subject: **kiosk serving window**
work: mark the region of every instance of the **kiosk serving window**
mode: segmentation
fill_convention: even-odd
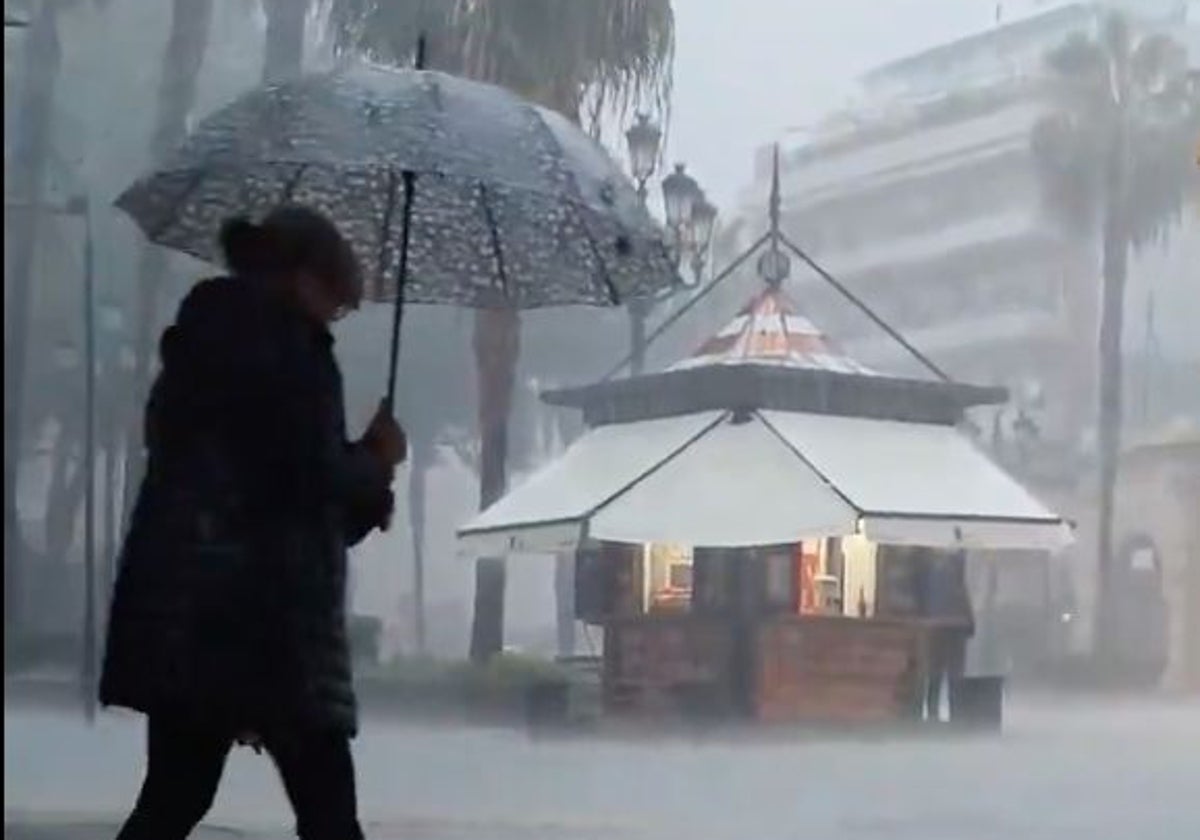
[[[676,544],[651,544],[646,549],[646,571],[647,611],[687,611],[691,603],[693,578],[693,555],[690,547]]]

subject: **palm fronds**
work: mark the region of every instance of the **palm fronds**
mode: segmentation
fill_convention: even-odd
[[[427,35],[429,66],[500,84],[578,119],[582,108],[593,122],[608,112],[624,116],[634,109],[649,109],[665,115],[671,89],[674,42],[674,20],[669,0],[390,0],[327,0],[331,25],[341,49],[359,51],[381,61],[403,64],[410,62],[419,33]]]
[[[1195,140],[1200,134],[1200,90],[1187,72],[1186,54],[1180,44],[1161,34],[1138,34],[1121,15],[1111,15],[1096,38],[1074,36],[1048,55],[1049,87],[1056,108],[1034,128],[1031,143],[1048,210],[1075,233],[1094,232],[1106,201],[1121,201],[1134,249],[1159,240],[1179,222],[1184,204],[1196,199],[1200,178],[1193,161]],[[1107,183],[1106,177],[1117,132],[1122,132],[1125,153],[1120,184]]]

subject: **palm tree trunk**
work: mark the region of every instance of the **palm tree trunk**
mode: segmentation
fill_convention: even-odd
[[[1123,414],[1123,368],[1122,345],[1125,294],[1127,281],[1129,236],[1125,195],[1125,136],[1122,125],[1114,129],[1108,163],[1108,192],[1103,231],[1103,285],[1099,342],[1098,424],[1099,484],[1097,551],[1097,593],[1096,648],[1101,657],[1111,650],[1115,632],[1114,539],[1113,529],[1115,492],[1120,451]]]
[[[416,652],[420,657],[428,653],[427,641],[425,579],[425,532],[428,474],[434,462],[436,451],[432,441],[421,440],[414,443],[410,468],[408,493],[409,515],[413,555],[413,594],[415,610],[414,623],[414,632]]]
[[[305,27],[309,0],[264,0],[263,4],[267,22],[262,80],[264,84],[273,84],[300,75],[303,67]]]
[[[195,106],[198,79],[209,37],[213,8],[213,0],[173,0],[171,30],[163,55],[161,79],[157,99],[157,119],[151,143],[151,155],[156,160],[161,160],[186,134],[186,119]],[[133,322],[137,326],[134,340],[135,362],[128,405],[132,407],[127,423],[124,518],[128,519],[144,468],[144,454],[141,438],[140,410],[149,384],[155,332],[158,326],[159,292],[167,274],[168,263],[165,251],[148,244],[141,253],[138,270],[136,301]]]
[[[1103,284],[1097,282],[1096,240],[1090,236],[1082,240],[1072,239],[1064,246],[1062,266],[1066,310],[1070,337],[1058,376],[1063,397],[1064,420],[1061,434],[1064,439],[1080,439],[1087,428],[1094,428],[1098,403],[1097,382],[1098,378],[1097,325],[1100,320],[1100,300]]]
[[[54,95],[62,58],[58,30],[59,3],[48,0],[40,4],[25,37],[24,81],[12,165],[6,174],[11,174],[12,194],[19,205],[9,217],[6,206],[6,241],[11,247],[8,278],[11,286],[6,297],[4,479],[5,637],[17,641],[23,629],[24,549],[17,509],[17,486],[21,457],[32,289],[41,204],[51,139]]]
[[[515,308],[476,310],[474,344],[478,381],[480,431],[481,437],[480,507],[485,510],[505,493],[507,480],[508,423],[512,402],[520,340],[520,315]],[[474,662],[485,662],[503,649],[504,605],[506,574],[504,557],[479,558],[476,567],[476,587],[470,655]]]

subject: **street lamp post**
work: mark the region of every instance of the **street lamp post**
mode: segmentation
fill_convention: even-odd
[[[693,209],[703,198],[702,192],[696,181],[686,173],[684,163],[677,163],[673,172],[663,179],[662,192],[667,225],[671,233],[677,260],[681,259],[690,244]]]
[[[692,286],[698,284],[707,261],[718,212],[716,207],[709,202],[703,190],[686,171],[684,164],[677,163],[673,172],[663,180],[662,187],[664,206],[673,254],[677,264],[689,263],[693,276]]]
[[[94,240],[87,196],[77,199],[76,209],[83,221],[84,239],[83,313],[85,346],[85,411],[84,468],[85,482],[85,586],[83,687],[85,714],[90,723],[96,714],[96,695],[98,656],[97,592],[95,514],[95,415],[97,359],[96,355],[95,280]]]
[[[644,207],[647,201],[647,182],[657,168],[661,138],[661,130],[651,122],[648,115],[639,113],[634,124],[625,133],[632,174],[637,185],[638,196]],[[634,299],[629,302],[631,353],[631,371],[635,376],[644,372],[646,337],[645,325],[649,307],[648,302],[642,299]]]
[[[646,184],[657,168],[659,156],[659,149],[662,135],[660,130],[645,113],[639,113],[634,124],[625,133],[632,174],[637,185],[638,194],[644,205],[647,198]]]
[[[694,179],[686,172],[684,164],[678,163],[662,182],[662,194],[671,254],[676,266],[687,263],[693,277],[692,285],[700,282],[708,258],[717,212]],[[647,183],[654,174],[658,165],[662,132],[645,114],[638,114],[634,124],[625,132],[631,172],[637,187],[638,195],[645,207],[648,198]],[[653,300],[636,299],[629,302],[631,330],[630,374],[636,376],[645,372],[646,319]]]
[[[674,171],[664,179],[662,184],[663,198],[670,238],[671,252],[677,266],[682,266],[680,277],[685,287],[698,288],[701,284],[708,259],[717,215],[716,207],[708,201],[702,189],[692,177],[688,175],[683,164],[676,164]]]
[[[700,199],[693,205],[691,217],[691,234],[692,256],[691,265],[695,284],[699,284],[703,275],[703,271],[708,260],[717,214],[717,208],[709,202],[705,196],[701,193]]]

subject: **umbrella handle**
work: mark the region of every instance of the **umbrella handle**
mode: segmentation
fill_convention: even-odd
[[[394,414],[397,380],[400,340],[404,305],[404,295],[408,271],[408,260],[412,207],[415,193],[415,172],[405,169],[402,173],[404,197],[399,261],[390,352],[387,395],[385,401],[388,411]]]

